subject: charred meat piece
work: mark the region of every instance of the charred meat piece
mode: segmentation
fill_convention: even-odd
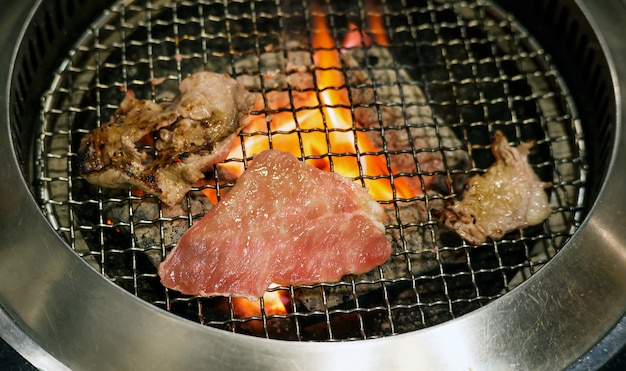
[[[245,171],[228,194],[198,222],[188,230],[158,269],[162,284],[185,294],[206,296],[227,295],[256,299],[260,298],[271,283],[291,285],[336,281],[345,275],[364,273],[385,262],[390,256],[391,246],[385,235],[385,213],[381,206],[361,187],[335,173],[325,172],[299,161],[291,154],[269,149],[256,156],[250,167]]]
[[[193,184],[204,177],[203,170],[208,166],[222,161],[228,153],[232,143],[244,125],[245,119],[255,100],[254,96],[235,80],[225,75],[208,72],[199,72],[184,79],[179,86],[179,94],[170,104],[160,105],[151,101],[135,99],[133,92],[128,93],[108,123],[91,131],[82,140],[78,152],[79,169],[82,177],[89,182],[103,187],[114,188],[135,187],[158,197],[168,205],[174,205],[181,201]],[[147,136],[154,137],[153,152],[140,150],[141,143]]]
[[[441,224],[447,229],[454,231],[465,240],[476,245],[484,242],[487,238],[498,239],[513,230],[539,224],[545,220],[550,214],[551,210],[544,188],[549,185],[540,181],[527,161],[527,157],[532,143],[523,143],[516,147],[510,147],[505,136],[501,132],[496,131],[492,148],[496,161],[485,174],[468,179],[465,190],[461,200],[454,200],[446,204],[442,209],[437,211]]]

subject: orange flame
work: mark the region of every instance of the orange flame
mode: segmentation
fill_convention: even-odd
[[[350,31],[347,33],[342,43],[342,47],[346,49],[365,46],[366,47],[375,44],[381,46],[390,46],[390,43],[387,37],[385,30],[383,16],[370,2],[368,5],[368,11],[369,17],[367,17],[369,32],[367,33],[359,29],[357,25],[353,23],[348,24]]]
[[[377,45],[384,46],[390,46],[390,43],[387,37],[385,30],[383,15],[376,10],[373,6],[370,6],[370,17],[368,18],[369,22],[370,33],[373,35],[374,41]]]
[[[249,116],[242,135],[233,145],[227,157],[229,160],[217,166],[219,172],[226,172],[233,180],[244,172],[244,153],[249,158],[269,149],[276,149],[291,153],[298,157],[306,157],[306,162],[322,170],[336,172],[345,177],[362,179],[372,196],[378,201],[391,200],[397,197],[408,198],[419,196],[422,192],[403,177],[394,177],[386,159],[364,131],[360,131],[352,112],[348,89],[346,85],[339,50],[327,26],[325,17],[318,12],[314,12],[312,47],[316,50],[313,55],[315,70],[316,89],[304,91],[293,91],[291,96],[284,97],[285,92],[271,91],[266,94],[268,109],[277,112],[272,114]],[[371,12],[369,25],[374,41],[352,24],[342,44],[342,48],[375,44],[385,46],[389,45],[384,29],[382,15],[376,12]],[[266,292],[262,300],[265,315],[287,314],[289,299],[281,290]],[[233,312],[239,318],[257,317],[261,315],[261,302],[240,298],[232,298]],[[208,187],[202,191],[215,205],[218,201],[217,187]],[[253,110],[260,111],[265,108],[262,101],[258,100]],[[216,186],[213,180],[206,183]],[[359,44],[353,44],[356,36]],[[250,323],[254,329],[256,324]]]
[[[276,291],[267,291],[263,297],[263,310],[266,316],[267,315],[287,314],[286,304],[290,300],[286,297],[285,297],[282,291],[278,290]],[[243,298],[232,298],[233,312],[239,318],[247,318],[257,316],[261,316],[261,300],[253,301]],[[269,287],[277,287],[277,285],[273,284]]]
[[[363,180],[371,195],[378,201],[392,200],[396,197],[409,198],[421,194],[421,190],[410,184],[406,178],[396,177],[392,180],[393,174],[385,156],[381,154],[364,131],[360,131],[352,112],[339,50],[327,26],[325,17],[318,12],[313,12],[313,39],[316,90],[293,92],[292,100],[277,98],[275,102],[281,102],[282,106],[275,107],[272,98],[285,92],[268,92],[268,108],[280,111],[271,115],[251,116],[243,132],[249,134],[235,142],[228,156],[231,159],[244,159],[244,149],[247,156],[251,157],[271,148],[293,153],[297,157],[307,157],[307,163],[323,170],[336,172],[346,177]],[[389,45],[384,30],[382,15],[372,10],[369,25],[376,44]],[[233,161],[220,164],[219,168],[229,172],[236,178],[244,171],[243,161]],[[354,29],[345,36],[344,47],[353,41],[354,32],[359,32],[359,46],[362,32]],[[217,202],[217,197],[213,188],[208,188],[203,191],[212,201]],[[254,135],[254,133],[267,133],[268,135]],[[271,134],[271,146],[268,138]]]

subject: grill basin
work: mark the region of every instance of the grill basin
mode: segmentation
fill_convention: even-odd
[[[502,366],[514,364],[524,367],[536,367],[550,362],[569,363],[592,343],[594,338],[582,344],[575,341],[584,337],[575,334],[588,334],[591,329],[584,324],[598,326],[586,319],[594,310],[589,302],[580,300],[578,295],[572,293],[572,288],[583,288],[583,292],[593,292],[599,301],[605,301],[609,298],[621,298],[625,291],[618,280],[620,248],[602,237],[615,224],[611,215],[614,211],[593,206],[587,222],[582,222],[586,209],[585,204],[596,205],[615,183],[609,179],[616,171],[609,165],[619,157],[619,152],[611,152],[612,145],[602,149],[601,139],[609,138],[611,143],[620,139],[615,133],[619,127],[612,101],[614,92],[608,88],[611,84],[603,55],[596,55],[593,50],[597,46],[594,35],[575,4],[559,4],[537,5],[538,12],[550,19],[556,18],[560,22],[554,22],[559,32],[564,32],[568,42],[575,46],[570,50],[582,61],[582,66],[592,72],[589,79],[582,82],[588,89],[573,90],[571,96],[562,81],[572,81],[567,70],[560,70],[553,66],[551,58],[525,32],[506,12],[497,11],[487,3],[479,3],[486,7],[468,6],[469,12],[494,20],[485,24],[497,35],[505,29],[504,37],[497,44],[497,53],[491,50],[491,59],[478,53],[482,40],[494,41],[487,36],[479,37],[473,33],[477,22],[469,17],[464,3],[454,6],[436,2],[414,7],[423,10],[424,15],[434,16],[442,28],[414,29],[426,32],[435,32],[434,41],[419,46],[423,49],[447,46],[447,50],[472,54],[468,59],[461,59],[447,53],[443,65],[450,81],[436,78],[436,63],[416,64],[416,76],[420,77],[437,121],[458,123],[455,129],[471,151],[477,152],[473,156],[473,169],[483,169],[487,160],[481,163],[479,152],[488,152],[487,143],[482,142],[491,128],[502,126],[513,130],[515,142],[532,138],[537,130],[551,133],[538,142],[543,149],[540,153],[550,153],[547,157],[538,156],[533,163],[543,176],[556,180],[553,192],[556,204],[555,214],[560,220],[555,224],[547,223],[541,231],[524,231],[498,244],[491,244],[480,250],[469,249],[458,241],[446,242],[437,250],[460,254],[473,264],[463,262],[464,270],[450,270],[441,257],[437,255],[435,270],[420,272],[393,282],[382,280],[375,282],[382,292],[383,298],[388,297],[390,287],[398,282],[420,282],[427,279],[432,279],[441,283],[445,299],[418,299],[409,303],[385,301],[382,307],[367,311],[357,307],[348,309],[349,313],[355,313],[362,318],[371,312],[387,313],[386,323],[391,324],[391,332],[371,333],[368,327],[357,327],[356,335],[350,331],[345,336],[339,336],[330,318],[343,315],[344,308],[324,307],[320,316],[326,319],[326,329],[321,338],[329,340],[360,339],[409,332],[398,337],[384,338],[339,345],[342,359],[363,362],[363,366],[381,366],[393,359],[409,366],[414,360],[406,354],[417,354],[414,349],[420,349],[425,355],[437,348],[437,344],[449,344],[452,339],[456,339],[458,348],[467,351],[467,357],[458,360],[466,368],[483,362]],[[68,244],[84,257],[101,259],[100,263],[96,262],[94,266],[124,288],[145,300],[150,298],[142,296],[138,281],[153,279],[149,274],[133,269],[131,273],[111,274],[106,267],[104,236],[111,228],[102,218],[96,223],[83,221],[79,208],[85,205],[96,205],[101,211],[104,203],[116,202],[125,203],[142,202],[142,198],[128,194],[118,199],[101,194],[83,199],[84,194],[75,190],[77,179],[64,169],[71,169],[73,137],[85,132],[85,126],[57,127],[57,122],[76,122],[75,118],[95,114],[98,119],[108,117],[107,111],[114,109],[107,99],[96,98],[96,105],[84,105],[84,95],[122,86],[129,81],[119,79],[113,72],[105,74],[112,82],[95,81],[79,65],[86,57],[79,54],[85,52],[102,51],[103,66],[111,66],[112,71],[121,70],[123,79],[128,79],[129,64],[132,60],[124,58],[112,63],[104,43],[97,43],[91,51],[64,45],[54,35],[57,29],[76,26],[78,30],[84,30],[93,18],[71,17],[80,5],[69,3],[57,9],[40,8],[31,15],[42,21],[30,23],[24,40],[17,39],[14,45],[23,45],[18,50],[12,82],[13,89],[4,94],[13,98],[7,112],[7,125],[6,148],[15,149],[5,157],[11,159],[8,172],[17,172],[3,183],[3,196],[8,194],[9,182],[16,179],[22,186],[11,199],[3,200],[3,205],[13,205],[16,201],[23,202],[18,220],[33,220],[41,237],[46,241],[46,249],[38,252],[32,233],[24,233],[23,228],[7,231],[6,235],[12,246],[24,246],[18,255],[14,249],[5,248],[2,253],[6,255],[0,270],[8,275],[8,282],[17,282],[16,267],[24,271],[43,272],[34,276],[28,287],[41,287],[43,291],[31,290],[24,296],[19,284],[7,286],[2,292],[2,305],[43,348],[55,355],[70,354],[76,356],[62,361],[77,366],[83,362],[94,363],[95,353],[84,349],[89,342],[77,340],[89,336],[89,328],[106,328],[107,337],[96,348],[110,350],[113,355],[120,342],[127,340],[129,328],[141,344],[137,358],[144,365],[154,362],[162,366],[166,362],[174,362],[179,366],[180,358],[162,360],[144,340],[149,339],[165,344],[174,342],[180,346],[181,354],[200,344],[217,351],[233,349],[233,346],[252,349],[263,354],[263,359],[245,360],[251,368],[272,360],[279,348],[282,356],[294,362],[310,365],[308,358],[323,352],[327,357],[314,367],[333,361],[336,354],[327,353],[330,348],[323,344],[295,343],[288,345],[271,340],[242,336],[197,325],[169,316],[126,293],[97,274],[81,259],[67,248]],[[559,319],[559,329],[566,339],[575,343],[556,359],[545,342],[544,331],[554,334],[555,330],[551,324],[540,330],[529,324],[540,314],[544,323],[550,324],[550,318]],[[34,76],[47,76],[44,72],[57,69],[58,64],[51,53],[50,62],[44,58],[46,47],[45,38],[50,38],[51,46],[61,61],[65,56],[63,50],[74,50],[70,59],[66,60],[52,82],[53,89],[48,89],[47,85],[38,86],[40,80]],[[126,16],[132,18],[132,12],[136,10],[131,3],[128,8],[114,6],[99,21],[106,25],[108,19],[121,19],[122,36],[132,36],[136,29],[127,26]],[[584,102],[587,91],[594,91],[594,103],[607,109],[591,117],[588,112],[575,113],[575,103]],[[471,99],[478,83],[490,85],[493,89],[505,89],[506,100],[478,94],[478,99]],[[50,228],[33,202],[34,197],[23,180],[33,183],[35,179],[41,182],[33,192],[43,201],[43,209],[56,232]],[[399,325],[398,316],[404,306],[422,314],[420,323],[410,319],[405,330]],[[623,310],[623,299],[619,299],[616,307],[614,299],[610,318],[596,333],[601,336]],[[532,338],[534,342],[520,353],[510,341],[497,342],[498,336],[505,338]],[[81,235],[93,233],[99,242],[100,254],[94,253],[92,248],[80,246]],[[496,291],[488,291],[477,277],[484,275],[496,276],[501,285]],[[200,322],[206,317],[201,311],[205,304],[195,299],[183,298],[177,302],[197,308],[196,320]],[[504,248],[523,251],[521,262],[503,263]],[[419,331],[414,330],[457,317],[491,301],[486,307],[431,330]],[[562,316],[555,308],[562,307],[565,302],[567,307],[579,309],[569,313],[576,324],[563,325]],[[236,332],[241,319],[228,318],[224,321],[207,323]],[[493,267],[476,267],[482,260],[474,256],[477,250],[492,253],[484,261],[497,260],[499,265]],[[187,5],[172,7],[173,17],[172,29],[184,29],[180,16]],[[502,69],[508,60],[513,60],[528,68],[530,64],[534,69],[523,73]],[[477,343],[472,335],[459,340],[459,334],[467,332],[484,334],[484,328],[489,328],[490,340]],[[443,37],[456,32],[463,33],[477,44],[469,47],[454,36],[449,41]],[[415,221],[406,225],[401,218],[391,222],[391,229],[403,230],[417,225]],[[39,119],[30,112],[29,104],[38,105],[40,96],[45,97]],[[543,115],[522,115],[529,101],[535,104]],[[298,324],[311,313],[294,311],[287,319]],[[44,126],[38,141],[33,145],[36,129],[28,122],[41,121]],[[467,280],[470,293],[462,295],[450,290]],[[157,296],[153,303],[166,309],[172,309],[172,302]],[[365,359],[358,354],[375,348],[376,360]],[[397,254],[406,261],[414,262],[414,250]],[[448,360],[426,358],[432,367],[445,365]],[[590,251],[586,241],[602,241],[604,246]],[[129,358],[114,356],[122,368],[131,366]],[[309,340],[305,332],[295,330],[295,340]],[[510,115],[500,116],[494,113],[501,107],[508,107]],[[132,78],[132,84],[145,87],[147,79]],[[358,280],[340,282],[339,286],[350,286],[364,283]],[[227,352],[225,362],[234,364],[238,357]],[[146,252],[132,246],[127,252],[134,256]],[[596,287],[596,280],[586,280],[580,277],[596,277],[603,275],[600,286]],[[585,129],[586,122],[598,123],[600,130]],[[323,294],[334,287],[320,284],[316,289]],[[466,95],[450,95],[446,90],[458,91],[467,88]],[[107,313],[104,317],[92,309],[104,306]],[[604,13],[607,8],[586,10],[589,14]],[[57,188],[66,188],[63,198],[57,200]],[[419,227],[434,230],[433,221],[428,221]],[[100,14],[100,9],[85,7],[86,13]],[[424,314],[430,310],[443,314],[442,318]],[[274,337],[266,326],[260,336]],[[268,318],[262,317],[242,320],[267,322]],[[86,35],[99,32],[100,28],[93,26]],[[46,154],[30,161],[30,156],[39,152]],[[517,53],[507,54],[507,47],[516,47]],[[116,227],[135,226],[131,220]],[[557,90],[536,91],[545,85]],[[565,144],[565,151],[555,150],[561,142]],[[85,286],[77,287],[71,278],[79,280]],[[175,73],[183,74],[185,70],[176,65]],[[156,13],[156,8],[148,3],[145,8]],[[101,28],[116,37],[115,31],[106,27]],[[64,136],[66,143],[53,141],[60,136]],[[506,293],[525,280],[525,284],[511,292]],[[554,52],[555,61],[565,51]],[[424,259],[426,253],[421,251],[416,259]],[[69,102],[60,109],[54,103]],[[579,123],[587,140],[582,141]],[[522,79],[528,87],[516,86]],[[402,26],[395,26],[397,33],[401,35]],[[565,246],[563,241],[572,234],[572,238]],[[127,318],[129,322],[119,323],[118,318]],[[570,87],[579,87],[581,82],[573,82]],[[408,235],[401,235],[400,240],[409,240]],[[509,315],[514,309],[517,315],[512,319]],[[532,91],[528,95],[520,93],[525,89]],[[543,247],[534,255],[537,244]],[[579,261],[589,262],[587,266],[579,265]],[[612,202],[612,206],[621,209],[621,205]],[[65,339],[61,342],[53,341],[55,337]],[[66,171],[60,175],[49,171]],[[159,248],[165,249],[167,244],[162,242]],[[85,92],[75,87],[86,86]],[[386,355],[388,349],[393,349],[393,354]],[[59,152],[54,152],[58,146],[64,148]],[[443,93],[434,87],[443,86]],[[412,351],[403,353],[409,345]],[[455,18],[449,20],[450,14],[456,14]],[[6,221],[13,215],[7,212]],[[130,42],[128,48],[138,46]],[[57,119],[65,115],[71,119]],[[587,148],[591,156],[585,158]],[[503,353],[501,347],[511,349]],[[67,81],[80,83],[66,85]],[[161,225],[168,220],[160,218]],[[564,229],[562,220],[568,220]],[[602,318],[606,318],[608,312],[604,311]],[[546,39],[545,44],[550,46],[550,40]],[[227,14],[232,18],[237,12]],[[583,223],[583,228],[573,233]],[[63,239],[59,238],[57,231],[63,235]],[[76,297],[81,297],[81,302],[76,302]],[[554,124],[560,131],[554,132]],[[572,265],[580,268],[572,271]],[[536,299],[528,302],[528,296]],[[184,215],[193,218],[193,213]],[[121,326],[110,326],[114,322]],[[147,330],[145,323],[151,324]],[[20,159],[22,166],[17,166]],[[561,252],[552,258],[562,248]]]
[[[432,192],[404,198],[398,184],[395,198],[381,201],[389,214],[388,235],[395,245],[391,260],[373,272],[334,283],[274,289],[290,303],[286,313],[261,312],[241,315],[241,301],[217,298],[206,300],[178,295],[160,286],[155,268],[189,226],[210,208],[202,188],[224,194],[234,182],[216,169],[205,177],[216,182],[193,190],[184,204],[171,208],[131,191],[113,192],[89,186],[77,175],[76,154],[79,141],[89,129],[106,123],[127,90],[139,97],[165,101],[173,99],[180,78],[198,70],[229,72],[250,90],[262,95],[266,107],[251,113],[262,121],[291,110],[289,117],[297,116],[303,107],[272,106],[274,100],[295,101],[312,89],[312,72],[313,48],[307,38],[315,38],[308,4],[284,6],[280,17],[257,17],[253,15],[277,13],[276,3],[257,2],[249,7],[213,5],[163,3],[159,6],[139,3],[113,5],[83,36],[69,54],[43,99],[44,103],[38,156],[41,203],[50,221],[74,250],[103,275],[142,299],[187,319],[230,331],[280,339],[303,340],[367,339],[407,332],[445,322],[480,307],[510,291],[548,263],[582,221],[587,180],[583,135],[573,101],[557,70],[539,44],[509,15],[491,3],[463,4],[443,3],[433,8],[389,3],[383,10],[390,47],[372,45],[350,49],[342,53],[345,84],[334,89],[348,89],[357,124],[353,135],[366,133],[398,174],[396,181],[420,179]],[[493,161],[489,140],[494,130],[503,130],[512,142],[536,141],[530,161],[544,181],[554,184],[549,190],[554,213],[544,225],[509,234],[502,240],[474,248],[438,228],[432,216],[416,210],[432,208],[457,192],[465,177],[484,171]],[[337,40],[349,32],[349,23],[366,25],[372,21],[357,8],[341,11],[330,6],[323,10]],[[277,150],[287,135],[285,127],[244,130],[243,140],[264,141]],[[307,153],[304,146],[295,153],[308,161],[339,161],[345,153]],[[307,143],[321,136],[315,131],[294,126],[293,140]],[[243,157],[226,159],[227,165],[252,159],[251,147],[243,146]],[[328,138],[344,129],[319,127],[329,132],[321,149],[336,147]],[[437,155],[445,165],[431,170],[428,164]],[[364,171],[354,180],[365,183],[372,178]],[[407,141],[408,135],[422,139],[417,144]],[[227,20],[238,26],[229,31]],[[291,38],[284,38],[285,27]]]

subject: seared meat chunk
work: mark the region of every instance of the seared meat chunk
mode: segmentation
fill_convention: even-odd
[[[364,189],[350,180],[335,173],[323,171],[299,161],[292,154],[269,149],[257,155],[248,169],[243,173],[229,193],[199,221],[186,232],[157,270],[163,285],[186,294],[203,296],[228,295],[256,299],[260,298],[271,283],[286,285],[308,284],[337,281],[344,275],[364,273],[385,262],[391,254],[391,243],[386,239],[384,222],[386,215],[383,209]]]
[[[204,177],[203,170],[208,166],[223,160],[228,153],[232,143],[244,125],[245,119],[256,98],[235,80],[225,75],[208,72],[199,72],[184,79],[179,86],[179,94],[170,104],[162,105],[146,100],[137,100],[132,92],[128,93],[108,123],[93,130],[82,139],[78,152],[79,168],[82,177],[91,183],[110,188],[135,187],[158,197],[169,206],[179,203],[192,185]],[[148,136],[155,138],[153,151],[140,150],[141,143]]]
[[[501,132],[496,131],[492,149],[496,161],[485,174],[468,179],[466,188],[461,200],[454,200],[446,204],[443,208],[435,213],[439,215],[441,224],[446,228],[456,232],[460,237],[475,245],[482,243],[489,237],[493,239],[500,239],[507,233],[516,229],[539,224],[545,220],[550,214],[551,210],[545,190],[547,184],[540,181],[528,162],[527,157],[532,143],[523,143],[516,147],[510,147],[506,138]]]

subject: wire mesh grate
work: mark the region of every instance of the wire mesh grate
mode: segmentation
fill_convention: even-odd
[[[42,127],[37,151],[41,205],[53,226],[82,257],[107,278],[147,302],[195,322],[233,332],[280,339],[333,341],[367,339],[418,330],[458,317],[501,297],[546,265],[578,227],[585,211],[586,165],[581,127],[567,88],[546,53],[515,19],[488,1],[424,0],[410,3],[404,1],[356,2],[344,10],[327,1],[313,6],[305,1],[244,1],[218,2],[121,1],[109,8],[78,40],[62,63],[48,92],[43,97]],[[131,190],[115,191],[93,187],[80,178],[76,166],[76,152],[81,138],[91,129],[107,122],[126,92],[133,91],[137,97],[162,102],[171,101],[182,78],[200,70],[228,73],[263,98],[264,107],[251,113],[260,117],[285,114],[297,117],[300,112],[320,107],[297,106],[294,102],[307,93],[319,95],[325,90],[310,84],[314,67],[313,25],[316,14],[323,14],[341,56],[341,66],[332,67],[343,75],[346,85],[326,89],[346,89],[351,99],[347,107],[358,124],[348,129],[310,129],[300,126],[287,130],[265,128],[241,133],[241,142],[258,137],[272,146],[283,136],[296,134],[304,161],[328,160],[331,169],[342,156],[384,157],[395,196],[381,202],[388,212],[387,233],[394,249],[389,261],[368,274],[344,277],[340,282],[293,287],[272,287],[267,292],[278,294],[284,308],[276,312],[265,297],[258,302],[256,311],[245,310],[237,299],[188,297],[161,287],[155,267],[173,247],[183,231],[212,207],[204,192],[209,189],[218,198],[236,182],[215,169],[206,173],[206,183],[193,188],[180,206],[166,207],[154,198]],[[501,240],[472,246],[439,228],[428,209],[458,193],[467,176],[483,172],[493,161],[490,139],[494,130],[503,130],[512,143],[535,141],[529,160],[542,180],[553,183],[549,190],[552,215],[542,225],[509,233]],[[307,154],[302,143],[315,135],[344,131],[372,136],[378,149],[359,149],[355,155],[336,151],[327,143],[325,153]],[[396,189],[401,178],[434,185],[424,193],[403,197]],[[378,16],[389,45],[365,45],[373,15]],[[355,29],[364,31],[353,48],[342,48],[341,41]],[[242,159],[229,158],[226,162],[245,164],[252,156],[242,144]],[[355,180],[364,183],[381,177],[361,170]],[[443,162],[443,168],[430,168],[427,163],[435,156]],[[287,105],[273,106],[273,98],[287,99]],[[406,138],[421,134],[421,146]],[[393,172],[391,163],[402,163],[401,170]]]

